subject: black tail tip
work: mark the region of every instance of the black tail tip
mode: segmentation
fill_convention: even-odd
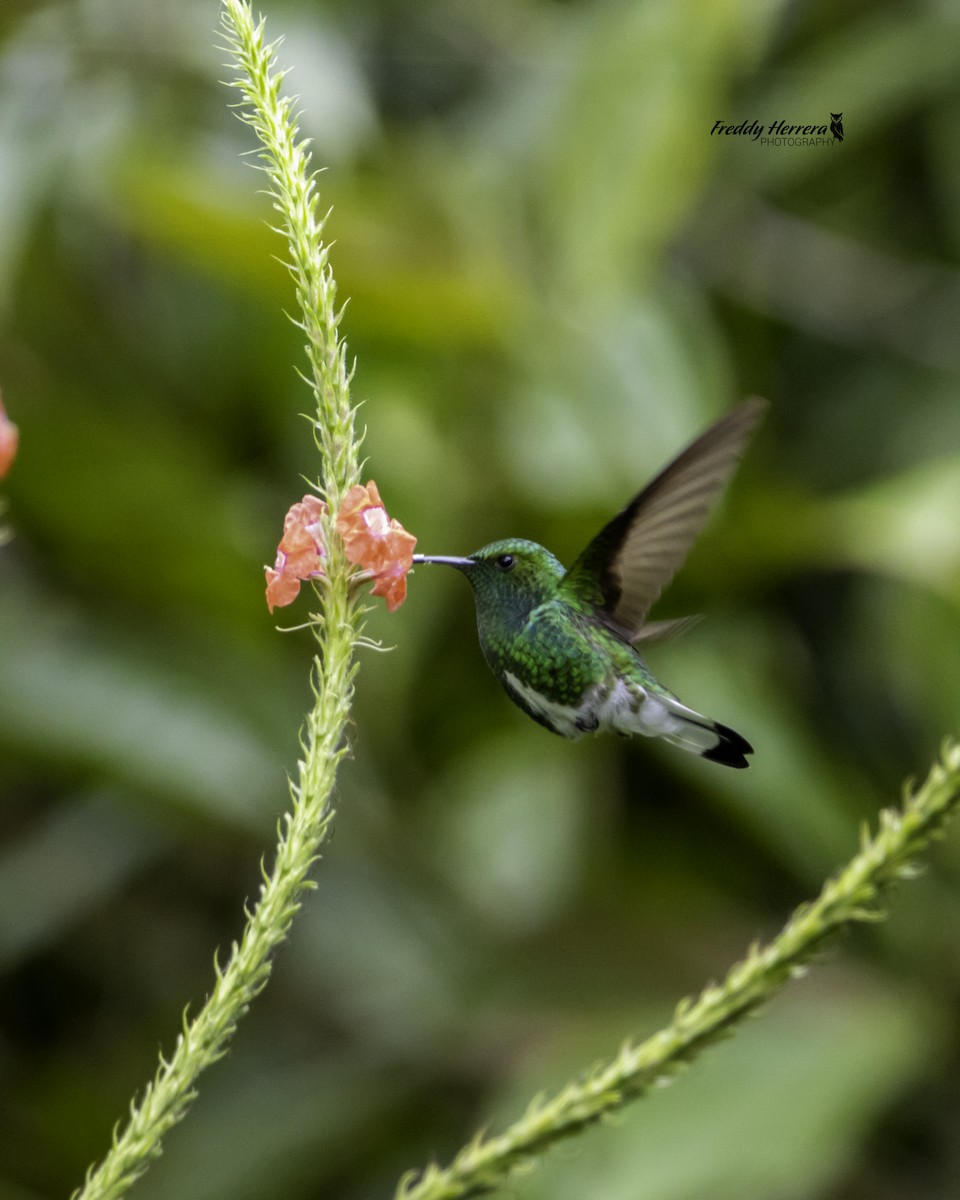
[[[749,742],[735,731],[719,723],[715,723],[713,727],[720,740],[717,745],[703,752],[701,756],[706,759],[733,768],[742,769],[751,765],[745,756],[754,753],[753,748]]]

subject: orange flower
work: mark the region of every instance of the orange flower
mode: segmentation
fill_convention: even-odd
[[[343,540],[347,558],[375,579],[372,594],[384,597],[388,611],[394,612],[406,597],[406,575],[412,565],[413,552],[417,539],[387,514],[375,482],[355,486],[345,494],[336,518],[336,528]],[[302,580],[323,575],[325,551],[320,521],[327,511],[326,504],[315,496],[307,495],[287,513],[274,567],[265,567],[267,604],[270,610],[290,604],[298,595]]]
[[[279,544],[274,568],[266,567],[266,596],[269,610],[273,612],[274,608],[289,605],[299,593],[301,581],[322,574],[324,551],[320,519],[327,511],[327,505],[315,495],[305,495],[302,501],[292,506],[285,517],[283,536]]]
[[[0,399],[0,480],[6,475],[17,453],[19,437],[17,426],[8,420],[1,398]]]
[[[384,597],[386,602],[387,611],[392,613],[405,601],[407,588],[406,573],[409,568],[398,564],[394,564],[378,576],[375,584],[371,590],[371,594]]]
[[[350,488],[344,497],[336,518],[336,529],[343,539],[348,559],[371,573],[377,579],[371,594],[385,597],[388,612],[394,612],[406,597],[406,575],[412,565],[413,552],[417,539],[387,514],[375,482],[371,480],[367,485],[356,485]]]

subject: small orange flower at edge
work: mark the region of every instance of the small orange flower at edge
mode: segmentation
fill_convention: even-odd
[[[289,605],[299,593],[301,581],[323,574],[323,559],[325,555],[320,520],[327,510],[326,504],[315,495],[305,495],[302,501],[293,505],[285,516],[283,536],[279,544],[274,568],[266,567],[266,597],[269,610],[273,612],[274,608]]]
[[[17,453],[19,438],[18,427],[8,419],[1,398],[0,400],[0,480],[6,475]]]
[[[412,565],[413,550],[418,540],[387,514],[375,482],[371,480],[368,484],[352,486],[344,497],[336,518],[336,529],[343,539],[348,559],[371,573],[377,579],[371,593],[384,597],[388,612],[394,612],[406,597],[406,575]]]

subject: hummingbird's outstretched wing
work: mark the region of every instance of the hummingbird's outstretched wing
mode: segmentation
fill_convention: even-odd
[[[671,641],[681,636],[703,619],[703,614],[696,614],[685,617],[646,622],[642,626],[630,639],[632,644]]]
[[[718,497],[735,470],[750,437],[767,407],[767,401],[755,397],[748,399],[709,428],[654,478],[587,546],[565,576],[560,586],[561,595],[594,607],[629,640],[638,640],[648,611],[679,568],[705,524]]]

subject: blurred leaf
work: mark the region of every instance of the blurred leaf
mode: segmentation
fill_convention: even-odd
[[[70,806],[45,818],[15,842],[8,843],[0,854],[0,910],[4,915],[0,928],[0,969],[7,969],[23,956],[45,948],[110,897],[133,874],[158,854],[164,842],[157,834],[125,817],[117,795],[95,794],[72,800]]]
[[[461,989],[465,966],[472,961],[473,951],[458,940],[456,913],[436,912],[437,892],[422,888],[403,873],[384,870],[375,861],[354,857],[348,864],[328,862],[318,878],[315,899],[301,924],[300,942],[303,948],[294,965],[297,977],[307,993],[325,1001],[337,1015],[337,1019],[371,1050],[375,1047],[389,1055],[425,1051],[462,1016]]]
[[[853,655],[866,658],[872,646],[883,645],[884,690],[903,721],[915,722],[915,733],[926,738],[930,729],[960,730],[960,614],[954,595],[947,599],[939,591],[889,586],[871,589],[864,598]]]
[[[0,643],[4,647],[0,675],[0,725],[6,745],[16,744],[51,759],[79,763],[113,773],[118,778],[164,800],[260,833],[272,826],[272,816],[287,802],[282,770],[267,745],[243,720],[207,700],[194,684],[167,673],[162,662],[112,649],[103,633],[75,614],[48,609],[36,596],[6,586],[0,596]]]
[[[183,419],[167,408],[135,403],[125,395],[117,406],[97,404],[93,396],[52,392],[43,405],[31,404],[23,419],[27,429],[21,461],[26,464],[16,480],[18,510],[75,576],[96,580],[99,592],[154,599],[159,596],[188,605],[212,605],[233,618],[260,601],[260,559],[271,552],[267,534],[258,545],[257,532],[243,517],[246,498],[239,477],[225,470],[216,445],[188,429]]]
[[[834,536],[834,547],[845,561],[897,576],[929,587],[960,604],[960,524],[955,518],[960,509],[960,457],[939,459],[830,502],[825,516]]]
[[[896,254],[869,244],[862,237],[836,231],[827,225],[777,209],[749,194],[719,190],[712,194],[708,217],[698,225],[691,240],[700,270],[712,283],[744,305],[788,323],[831,344],[867,347],[875,353],[892,351],[926,367],[955,371],[958,364],[957,346],[948,314],[960,303],[960,277],[954,269],[902,252]]]
[[[691,783],[699,778],[747,823],[762,832],[764,841],[809,884],[815,883],[843,861],[855,843],[859,817],[874,810],[886,797],[873,797],[853,771],[843,769],[813,737],[797,701],[810,666],[801,647],[781,629],[760,627],[755,619],[748,626],[712,617],[683,639],[659,649],[654,660],[659,676],[691,706],[741,731],[756,749],[749,771],[711,772],[707,781],[704,774],[709,764],[690,756],[680,756],[677,766]]]
[[[529,382],[499,414],[503,452],[518,493],[548,510],[564,512],[586,504],[618,509],[731,401],[729,362],[712,320],[690,292],[679,286],[664,284],[619,305],[616,315],[601,313],[570,321],[551,319],[549,330],[529,331],[528,343],[520,348]],[[570,546],[570,559],[583,547]]]
[[[763,14],[757,6],[733,0],[727,3],[662,6],[615,2],[578,13],[580,24],[568,26],[555,48],[551,66],[556,75],[550,119],[527,148],[537,168],[534,185],[548,235],[549,270],[563,290],[581,303],[627,277],[643,274],[682,220],[707,169],[713,148],[707,136],[731,70],[748,56],[763,30]]]
[[[515,735],[481,740],[456,760],[453,770],[437,784],[429,801],[433,811],[428,842],[437,866],[468,906],[482,914],[488,923],[514,937],[551,921],[576,888],[584,856],[581,804],[599,782],[591,778],[589,758],[556,754],[556,744],[538,734],[518,731]]]

